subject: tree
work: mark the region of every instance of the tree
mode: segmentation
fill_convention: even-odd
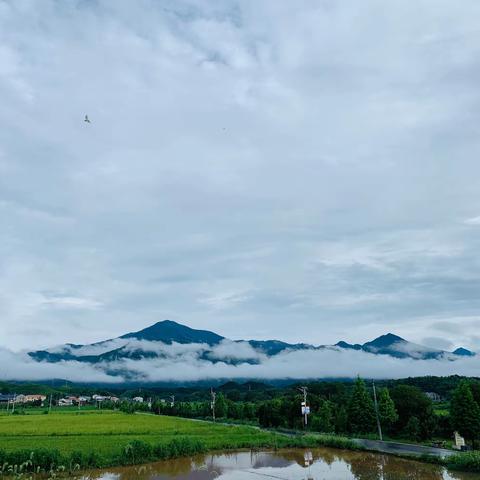
[[[364,381],[359,376],[355,383],[348,407],[348,418],[349,428],[352,433],[367,433],[373,431],[376,423],[374,406],[373,401],[366,388]]]
[[[415,416],[412,416],[408,421],[404,429],[404,432],[409,439],[412,439],[417,441],[421,439],[421,427],[419,419]]]
[[[272,427],[285,426],[285,420],[280,413],[282,401],[278,397],[277,399],[266,401],[262,403],[258,409],[258,418],[259,422],[262,427]]]
[[[215,408],[215,413],[217,418],[222,418],[227,416],[227,403],[223,394],[219,393],[216,397]]]
[[[474,448],[475,446],[475,440],[480,437],[480,407],[475,401],[468,381],[464,380],[463,379],[455,390],[452,397],[450,410],[452,427],[467,439],[471,441]]]
[[[379,391],[378,406],[380,420],[382,427],[386,431],[390,431],[395,422],[398,420],[398,414],[394,403],[390,396],[389,390],[386,388],[384,388]]]
[[[318,412],[313,416],[311,424],[312,429],[317,431],[330,433],[334,431],[334,422],[332,404],[328,400],[324,400],[318,409]]]
[[[416,417],[420,423],[420,434],[422,439],[431,438],[436,428],[436,420],[433,409],[433,405],[430,399],[417,387],[408,385],[400,385],[391,389],[390,394],[398,413],[398,420],[394,426],[394,431],[397,433],[403,432],[411,417]]]
[[[348,417],[347,412],[344,406],[342,405],[336,409],[334,421],[335,433],[346,433],[348,430]]]
[[[472,390],[473,397],[477,404],[480,406],[480,382],[478,381],[471,381],[470,386],[471,392]]]

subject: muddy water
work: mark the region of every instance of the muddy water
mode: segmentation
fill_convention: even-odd
[[[226,480],[310,480],[419,480],[480,480],[480,475],[450,472],[441,467],[379,454],[360,452],[353,452],[325,448],[309,450],[282,450],[275,452],[242,452],[223,454],[209,454],[190,458],[159,462],[138,467],[114,468],[103,471],[91,472],[77,479],[82,480],[209,480],[217,479]]]

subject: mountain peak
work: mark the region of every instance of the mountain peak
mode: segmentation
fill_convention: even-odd
[[[357,350],[361,350],[362,346],[359,344],[351,344],[342,340],[342,341],[337,342],[334,346],[344,349],[350,349]]]
[[[139,340],[158,341],[169,344],[174,343],[205,343],[209,345],[215,345],[225,338],[210,331],[194,329],[171,320],[164,320],[156,323],[139,331],[129,333],[120,337],[123,339],[134,338]]]
[[[474,353],[466,348],[460,347],[458,348],[452,352],[454,355],[463,356],[475,356],[475,353]]]
[[[364,346],[368,346],[377,348],[381,348],[388,347],[394,344],[399,343],[407,343],[407,341],[401,337],[391,333],[387,333],[378,337],[371,341],[364,344]]]

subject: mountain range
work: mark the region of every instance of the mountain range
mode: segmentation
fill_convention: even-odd
[[[334,345],[324,345],[316,346],[305,343],[292,344],[276,340],[230,340],[211,331],[194,329],[170,320],[164,320],[139,331],[129,333],[113,339],[86,345],[68,344],[45,350],[40,350],[28,353],[32,359],[41,362],[55,363],[65,361],[75,361],[93,364],[105,364],[121,360],[137,360],[186,355],[195,350],[201,360],[214,363],[221,362],[229,364],[247,363],[252,364],[260,363],[261,359],[275,356],[286,351],[318,350],[325,349],[361,351],[376,355],[387,355],[395,358],[420,360],[441,359],[454,360],[461,357],[476,356],[474,352],[464,348],[459,348],[451,352],[427,347],[410,342],[392,333],[388,333],[363,344],[351,344],[341,340]]]

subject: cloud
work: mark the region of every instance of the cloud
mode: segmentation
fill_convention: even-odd
[[[5,380],[22,380],[37,381],[55,379],[63,379],[75,382],[98,382],[117,383],[123,380],[121,378],[116,378],[106,373],[99,367],[95,367],[89,364],[73,361],[54,363],[35,362],[27,354],[15,353],[0,347],[0,362],[3,367],[0,374],[0,379]]]
[[[344,340],[360,342],[391,330],[415,342],[431,335],[430,324],[475,316],[480,307],[480,239],[473,225],[478,223],[479,125],[478,52],[480,3],[466,0],[460,6],[444,1],[422,0],[419,8],[406,1],[385,5],[377,1],[315,2],[172,0],[38,2],[6,0],[0,2],[0,309],[0,344],[16,350],[68,343],[91,343],[139,329],[167,317],[234,338],[270,338],[326,344]],[[454,345],[467,344],[479,328],[465,321],[447,334]],[[93,123],[82,122],[86,113]]]
[[[476,216],[476,217],[469,218],[464,221],[465,224],[470,225],[480,225],[480,216]]]
[[[436,337],[430,336],[432,337],[427,337],[423,339],[422,343],[426,345],[428,345],[434,348],[442,350],[453,350],[453,346],[452,342],[446,339],[440,337]]]
[[[350,378],[358,375],[368,378],[402,378],[410,376],[436,375],[441,376],[454,374],[472,376],[477,376],[480,365],[479,356],[466,358],[449,356],[435,360],[400,359],[387,356],[378,356],[371,353],[333,348],[326,348],[318,350],[285,351],[271,358],[252,351],[244,344],[232,344],[226,341],[214,348],[204,345],[192,344],[182,345],[178,344],[166,345],[155,342],[136,341],[128,345],[132,350],[139,347],[162,354],[159,358],[124,359],[92,365],[76,361],[68,361],[52,364],[41,362],[35,362],[25,355],[12,353],[2,349],[0,353],[3,368],[1,374],[1,379],[32,380],[43,380],[51,378],[60,378],[78,382],[107,382],[116,383],[124,381],[161,382],[186,382],[203,380],[236,379],[250,378],[263,380],[286,379]],[[226,355],[231,360],[241,360],[232,364],[217,360]],[[218,359],[214,362],[205,359],[204,352],[212,352],[210,357]],[[254,358],[257,363],[245,362]]]

